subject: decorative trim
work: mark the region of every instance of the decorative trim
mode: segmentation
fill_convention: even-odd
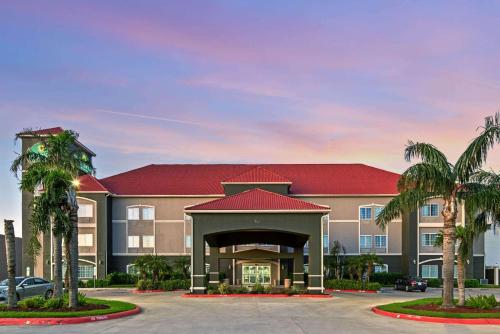
[[[111,194],[112,197],[133,198],[140,198],[138,197],[145,198],[156,198],[160,197],[173,198],[195,198],[214,197],[225,197],[225,195],[223,194],[217,194],[197,195],[166,195],[168,194],[160,195],[125,195]]]
[[[240,182],[238,181],[234,182],[226,181],[222,181],[224,182],[219,182],[223,185],[229,184],[229,185],[233,184],[237,185],[246,184],[276,184],[291,185],[292,183],[291,181],[283,182],[261,182],[263,181],[255,182]]]
[[[324,207],[326,208],[325,209],[321,209],[299,210],[193,210],[185,209],[186,214],[187,213],[322,213],[329,212],[332,210],[329,208]]]

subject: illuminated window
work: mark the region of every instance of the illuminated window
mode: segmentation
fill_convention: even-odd
[[[79,208],[78,209],[78,217],[86,218],[90,218],[93,217],[93,205],[91,204],[78,204]]]
[[[142,219],[145,220],[154,220],[154,208],[146,207],[144,208],[142,208]]]
[[[128,247],[131,248],[139,248],[139,236],[128,236]]]
[[[153,236],[148,236],[144,235],[143,237],[142,235],[143,247],[144,248],[154,248],[155,241],[155,237]]]
[[[78,234],[78,245],[82,247],[89,247],[93,246],[93,234]]]
[[[130,220],[139,220],[139,208],[137,207],[133,207],[135,208],[128,208],[127,211],[127,219]]]

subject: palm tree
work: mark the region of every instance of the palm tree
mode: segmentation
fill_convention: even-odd
[[[395,196],[384,208],[375,221],[379,227],[384,227],[390,222],[404,213],[414,211],[431,198],[443,198],[443,208],[441,212],[443,219],[443,299],[442,308],[453,307],[453,283],[456,221],[459,203],[467,202],[466,209],[469,214],[480,211],[497,212],[500,204],[499,188],[491,183],[492,174],[481,169],[489,151],[494,144],[500,142],[500,114],[498,113],[493,117],[487,117],[479,135],[472,141],[458,159],[455,165],[451,164],[443,153],[431,144],[410,141],[405,150],[405,158],[409,163],[415,158],[422,160],[409,167],[401,176],[398,183],[399,195]]]
[[[45,146],[44,155],[29,149],[21,154],[12,162],[11,169],[16,175],[24,169],[21,181],[21,189],[34,193],[42,185],[43,192],[33,200],[33,210],[30,223],[33,234],[30,243],[32,256],[38,255],[41,247],[38,238],[41,233],[48,233],[52,228],[54,248],[54,297],[60,297],[62,293],[62,238],[65,238],[67,257],[66,261],[69,268],[69,307],[76,307],[78,290],[77,282],[78,268],[78,241],[76,192],[74,181],[79,177],[81,164],[86,164],[94,172],[90,162],[83,158],[85,154],[77,143],[78,134],[72,131],[64,131],[58,135],[40,136],[29,130],[18,134],[17,139],[22,135],[29,134]]]
[[[368,283],[370,279],[370,276],[372,273],[374,269],[375,265],[382,265],[382,259],[375,254],[365,254],[361,256],[361,259],[364,264],[366,268],[366,277]]]
[[[352,257],[348,258],[347,263],[347,270],[349,274],[351,281],[356,275],[357,281],[361,281],[364,269],[364,263],[361,258],[361,257],[357,256],[356,257]]]
[[[189,258],[185,257],[181,257],[174,262],[174,268],[177,273],[179,273],[183,280],[184,279],[188,279],[189,277],[189,268],[191,263],[190,262]]]
[[[13,220],[4,220],[4,231],[5,235],[6,255],[7,263],[8,285],[8,308],[14,308],[17,306],[16,285],[15,277],[16,275],[16,263],[15,240],[15,235],[14,231]]]
[[[330,255],[333,257],[334,261],[333,265],[334,269],[335,277],[337,280],[342,278],[342,271],[346,249],[338,240],[335,240],[332,244],[330,250]]]

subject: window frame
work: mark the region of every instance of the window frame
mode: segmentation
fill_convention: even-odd
[[[81,247],[93,247],[94,245],[94,235],[91,233],[79,233],[78,236],[78,246]],[[82,243],[83,240],[87,241],[89,241],[84,238],[88,238],[86,237],[90,236],[90,245],[87,243],[86,242]]]
[[[388,238],[386,234],[382,234],[384,235],[374,235],[374,244],[376,249],[386,249],[388,244]],[[377,238],[382,238],[382,236],[385,241],[384,242],[384,246],[377,246]]]
[[[155,248],[155,236],[153,235],[142,235],[142,248]],[[152,241],[152,246],[146,246],[145,244],[145,240],[144,240],[145,238],[153,240]]]
[[[141,206],[140,209],[140,216],[141,220],[145,220],[154,221],[155,219],[155,207],[151,206]],[[152,218],[145,218],[144,212],[147,210],[151,210],[152,212]]]
[[[430,203],[428,204],[422,205],[421,210],[422,217],[430,218],[434,218],[439,216],[439,204],[434,203]],[[433,212],[432,207],[436,207],[436,210],[434,215]],[[428,207],[428,214],[426,214],[426,210]]]
[[[372,219],[373,215],[372,212],[372,208],[370,207],[360,207],[359,210],[359,219],[363,221],[367,221]],[[362,211],[365,210],[365,214],[363,216]],[[366,212],[369,212],[369,216],[366,215]]]
[[[131,207],[127,207],[127,220],[140,220],[140,206],[129,206]],[[135,215],[131,218],[130,212],[133,210],[137,210],[137,218],[134,217],[136,217]]]
[[[94,216],[94,205],[90,203],[78,203],[78,218],[93,218]],[[85,215],[81,214],[81,210],[84,208],[86,208],[85,210]],[[90,216],[86,214],[88,214],[88,209],[90,206]]]
[[[437,240],[438,233],[430,232],[431,233],[422,232],[421,235],[421,246],[424,247],[435,247],[434,243],[435,241],[436,238]],[[426,241],[428,241],[426,235],[434,235],[434,242],[430,243],[432,244],[427,244]],[[430,237],[430,240],[432,240],[432,237]]]
[[[128,235],[127,242],[127,248],[140,248],[140,236],[138,235]],[[137,246],[131,246],[131,241],[130,243],[132,237],[133,239],[132,240],[137,240]],[[135,242],[132,243],[135,244]],[[136,238],[138,239],[135,239]]]
[[[422,278],[427,278],[425,279],[434,278],[439,278],[439,265],[435,264],[422,264],[421,267],[421,274]],[[436,271],[436,276],[429,276],[431,275],[424,276],[424,267],[428,270],[432,267],[434,271],[434,267]],[[426,273],[429,274],[429,272]]]
[[[373,236],[371,235],[360,235],[359,238],[359,245],[360,249],[372,249],[373,247]],[[369,238],[370,242],[370,246],[368,247],[363,247],[361,241],[362,238]]]

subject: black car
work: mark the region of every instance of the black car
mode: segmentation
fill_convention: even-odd
[[[398,290],[412,291],[419,290],[422,292],[425,292],[427,287],[427,281],[419,277],[414,277],[408,276],[410,277],[406,277],[399,279],[397,279],[395,283],[395,289]]]

